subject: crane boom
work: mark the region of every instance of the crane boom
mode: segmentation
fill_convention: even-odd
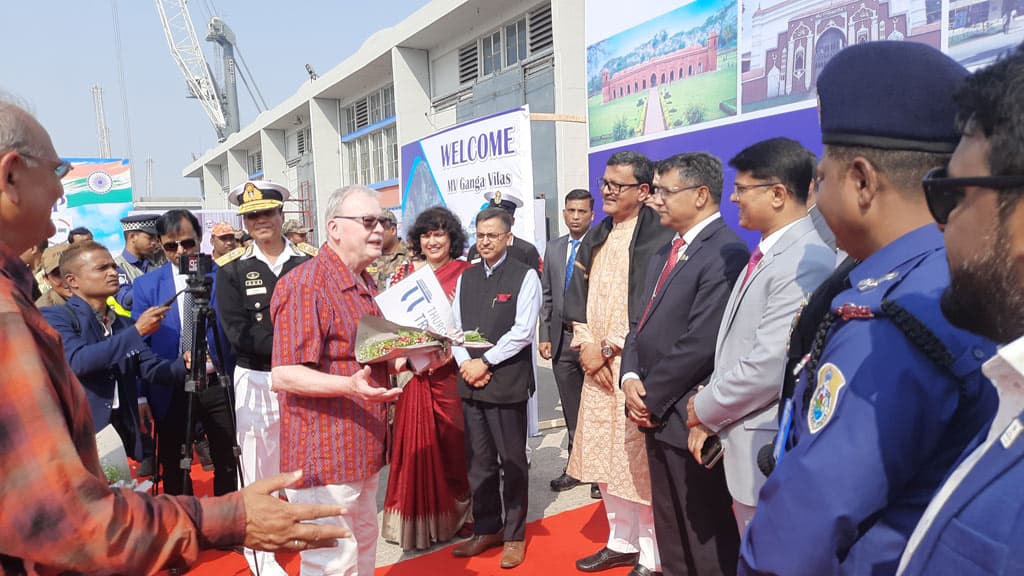
[[[221,102],[221,97],[197,38],[188,9],[186,0],[156,0],[157,8],[172,56],[183,74],[191,92],[199,101],[222,141],[227,135],[227,123]]]
[[[111,152],[109,138],[109,131],[106,122],[103,101],[103,88],[99,85],[94,85],[91,87],[94,103],[94,112],[96,117],[98,141],[98,155],[102,158],[110,158]]]

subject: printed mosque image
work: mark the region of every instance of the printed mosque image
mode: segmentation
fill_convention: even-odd
[[[742,56],[742,100],[744,112],[805,100],[814,97],[817,76],[832,56],[850,44],[881,40],[909,40],[940,47],[941,0],[836,0],[828,2],[801,0],[783,0],[771,5],[758,4],[751,15],[746,48]],[[744,10],[752,9],[750,4],[744,4]]]

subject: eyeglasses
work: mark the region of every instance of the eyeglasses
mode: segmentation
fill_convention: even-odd
[[[477,233],[476,237],[478,241],[484,241],[491,242],[496,241],[506,236],[509,233]]]
[[[638,182],[634,183],[619,183],[602,178],[601,178],[596,181],[598,186],[601,191],[607,189],[616,194],[620,194],[627,189],[640,186],[643,184]]]
[[[665,198],[669,197],[683,191],[697,189],[705,186],[703,185],[697,185],[693,186],[668,186],[670,187],[655,186],[652,188],[652,192],[655,196],[659,196]]]
[[[178,241],[169,241],[162,243],[163,250],[167,252],[177,252],[179,248],[179,245],[182,250],[190,250],[196,247],[197,243],[195,239],[185,239]]]
[[[747,185],[735,184],[734,182],[733,191],[734,195],[741,196],[750,190],[760,188],[767,188],[782,184],[781,182],[770,182],[772,183],[767,183]]]
[[[363,227],[368,231],[372,231],[376,229],[377,225],[383,223],[383,219],[377,216],[370,215],[364,216],[337,216],[333,216],[332,220],[337,218],[350,220],[362,223]]]
[[[236,237],[232,234],[223,234],[225,235],[216,236],[216,238],[222,242],[235,242],[237,241]]]
[[[922,184],[930,213],[938,224],[944,225],[948,222],[949,214],[964,200],[966,187],[977,187],[995,190],[1004,190],[1020,187],[1024,193],[1024,175],[991,176],[977,177],[949,178],[946,167],[939,167],[931,170],[923,177]]]
[[[73,166],[69,161],[58,160],[59,163],[53,168],[54,175],[59,179],[63,179],[71,170]],[[49,160],[35,155],[22,152],[18,152],[23,156],[30,159],[38,161],[46,161]]]

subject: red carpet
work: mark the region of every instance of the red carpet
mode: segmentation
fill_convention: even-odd
[[[583,574],[575,569],[575,560],[601,549],[607,538],[607,526],[602,505],[596,503],[568,511],[530,523],[526,528],[527,552],[523,565],[511,570],[500,569],[501,547],[495,548],[475,558],[456,558],[451,553],[452,544],[428,554],[376,569],[376,576],[462,575],[565,574]],[[192,576],[246,576],[249,572],[244,558],[239,553],[211,550],[203,552],[188,574]],[[212,495],[212,473],[203,471],[197,464],[193,469],[194,490],[199,495]],[[279,562],[290,574],[299,575],[300,559],[298,553],[283,553],[278,555]],[[628,568],[619,568],[601,573],[607,576],[622,576],[629,572]]]

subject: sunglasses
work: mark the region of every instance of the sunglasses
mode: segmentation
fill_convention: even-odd
[[[350,220],[360,222],[367,231],[371,231],[375,230],[378,224],[384,224],[385,220],[377,216],[368,215],[366,216],[333,216],[332,219],[337,218]]]
[[[948,222],[949,214],[964,200],[966,187],[976,187],[997,190],[1003,190],[1024,187],[1024,176],[995,176],[950,178],[945,167],[931,169],[924,177],[922,183],[930,213],[938,224],[944,225]]]
[[[184,250],[190,250],[196,247],[197,243],[195,239],[186,239],[179,241],[168,241],[161,244],[165,252],[178,252],[179,247]]]
[[[216,236],[216,238],[222,242],[235,242],[237,241],[236,237],[232,234],[223,234],[225,235]]]

